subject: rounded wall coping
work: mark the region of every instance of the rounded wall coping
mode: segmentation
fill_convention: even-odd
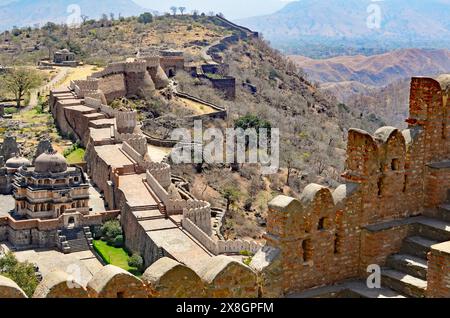
[[[282,212],[286,211],[291,205],[291,204],[296,203],[300,205],[300,202],[296,199],[295,198],[282,195],[279,195],[269,202],[269,209],[277,211]]]
[[[331,193],[330,189],[324,186],[317,184],[313,183],[306,186],[303,191],[300,199],[302,203],[310,204],[314,202],[317,196],[320,192],[325,191],[330,197],[331,199]]]
[[[115,276],[122,275],[128,276],[133,279],[140,280],[130,273],[118,267],[111,265],[104,266],[100,271],[98,271],[88,283],[88,288],[93,290],[97,292],[97,293],[101,293],[104,288],[108,285]]]
[[[4,276],[0,275],[0,297],[11,298],[27,298],[27,296],[23,290],[12,280],[11,279]]]
[[[147,284],[157,284],[161,278],[172,270],[178,267],[184,267],[188,269],[189,268],[172,259],[167,257],[164,257],[158,260],[145,270],[144,275],[143,273],[142,280]]]
[[[447,91],[450,90],[450,74],[442,74],[435,78],[435,80],[440,84],[440,86],[443,91]]]
[[[359,184],[355,183],[345,183],[347,184],[343,184],[336,188],[332,195],[334,204],[337,205],[341,203],[355,193],[359,188]]]
[[[85,296],[88,297],[87,290],[82,285],[82,284],[76,281],[73,276],[67,273],[60,270],[56,270],[46,275],[42,281],[38,286],[32,298],[48,298],[52,291],[60,285],[64,284],[67,289],[72,288],[76,289],[76,290],[84,292]],[[70,288],[69,283],[71,286]]]
[[[423,128],[419,126],[414,126],[414,127],[407,129],[403,130],[402,133],[403,136],[405,140],[406,145],[411,145],[419,136],[423,131]]]
[[[391,137],[394,134],[399,131],[396,127],[388,126],[384,126],[386,127],[382,127],[377,130],[374,135],[375,139],[380,140],[384,143],[386,143]]]
[[[253,274],[256,275],[255,271],[249,267],[244,264],[237,261],[229,256],[219,255],[209,259],[201,265],[201,267],[197,269],[197,273],[201,278],[205,282],[209,284],[213,283],[217,278],[219,276],[224,272],[225,272],[228,267],[232,266],[236,266],[240,267],[244,270],[248,271]]]

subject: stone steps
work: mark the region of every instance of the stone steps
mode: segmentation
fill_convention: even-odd
[[[405,273],[418,278],[425,280],[427,279],[427,270],[428,268],[426,259],[419,258],[415,256],[404,254],[395,254],[390,256],[389,256],[387,260],[386,265],[391,268]]]
[[[86,239],[79,239],[75,240],[67,241],[70,248],[70,251],[71,253],[76,252],[85,251],[90,249],[88,242]]]
[[[431,248],[431,246],[437,244],[438,242],[430,239],[419,236],[413,236],[405,239],[404,241],[401,249],[401,253],[414,256],[417,256],[418,258],[427,259],[427,255]]]
[[[442,220],[446,222],[450,222],[450,203],[443,203],[437,210],[437,217]]]
[[[357,281],[353,282],[350,282],[345,285],[351,293],[356,295],[362,298],[407,298],[407,297],[396,291],[389,288],[384,287],[372,289],[367,287],[366,283],[362,281]]]
[[[427,285],[427,281],[395,270],[389,269],[383,269],[381,273],[381,278],[382,286],[386,288],[387,287],[400,293],[404,295],[409,296],[415,298],[424,298],[425,296]]]
[[[421,236],[440,242],[449,241],[450,239],[450,223],[443,220],[425,217],[421,217],[415,225],[415,234]]]

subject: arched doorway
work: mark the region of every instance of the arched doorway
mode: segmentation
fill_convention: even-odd
[[[70,218],[69,216],[68,223],[67,227],[70,228],[74,228],[75,226],[75,219],[72,215]]]

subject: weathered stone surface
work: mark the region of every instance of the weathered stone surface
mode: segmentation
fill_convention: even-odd
[[[237,261],[230,257],[224,256],[217,256],[210,259],[196,271],[205,283],[207,297],[214,298],[254,298],[258,296],[258,290],[256,273],[249,267]]]
[[[8,278],[0,275],[0,298],[27,298],[26,294],[23,291],[15,282]]]
[[[200,298],[205,296],[204,287],[203,283],[198,275],[191,269],[169,258],[165,257],[160,259],[149,267],[142,276],[142,279],[147,286],[152,297],[163,298]]]
[[[107,265],[94,275],[92,279],[88,284],[87,288],[91,297],[106,298],[149,298],[144,284],[140,279],[120,268],[111,265]]]
[[[85,287],[75,280],[73,276],[61,271],[54,271],[46,276],[38,286],[35,291],[33,298],[88,298],[88,293]]]

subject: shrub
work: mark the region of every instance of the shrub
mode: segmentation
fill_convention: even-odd
[[[134,267],[141,271],[142,270],[144,266],[144,262],[142,257],[137,253],[133,253],[133,254],[128,261],[128,265],[131,267]]]
[[[119,247],[123,247],[124,243],[124,239],[123,235],[119,235],[115,237],[113,243],[114,247],[121,248]]]
[[[101,232],[102,230],[102,234],[106,241],[110,243],[114,243],[115,238],[122,235],[122,229],[119,221],[117,220],[106,221],[105,223],[102,227]]]
[[[147,24],[153,22],[153,15],[151,13],[147,12],[146,12],[142,14],[138,17],[138,22],[140,23]]]

